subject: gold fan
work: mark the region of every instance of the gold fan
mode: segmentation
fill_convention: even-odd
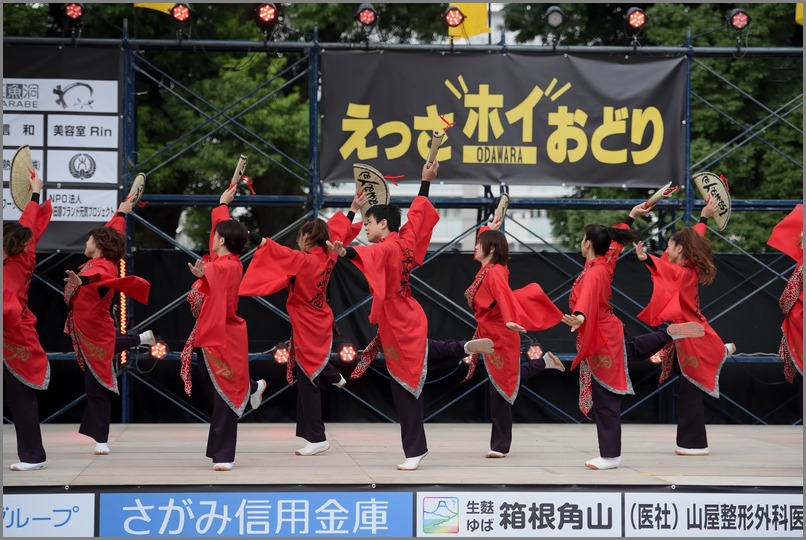
[[[32,190],[30,182],[37,174],[33,164],[29,146],[24,144],[17,151],[12,159],[10,179],[10,189],[13,201],[15,205],[21,212],[25,207],[31,200],[32,196]]]

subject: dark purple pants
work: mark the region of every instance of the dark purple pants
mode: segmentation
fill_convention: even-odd
[[[214,463],[234,463],[237,441],[237,426],[239,417],[219,394],[215,388],[205,365],[201,370],[213,392],[213,407],[208,434],[206,454]],[[249,394],[257,390],[257,381],[250,379],[250,385]]]
[[[43,446],[39,418],[38,404],[36,390],[22,383],[3,365],[3,392],[6,405],[11,413],[17,440],[17,453],[21,462],[30,463],[41,463],[46,461],[46,453]]]
[[[490,449],[504,454],[509,453],[512,440],[512,405],[500,395],[491,382],[488,382],[492,426],[490,444]],[[533,377],[545,370],[545,361],[541,358],[536,360],[531,360],[520,364],[520,384],[524,383]]]
[[[297,363],[296,367],[297,387],[297,407],[296,436],[300,437],[311,443],[325,442],[326,438],[324,422],[322,418],[322,410],[321,391],[330,385],[339,381],[341,376],[338,370],[328,362],[312,382]]]
[[[89,367],[85,363],[84,376],[85,390],[87,401],[78,432],[92,438],[97,442],[102,443],[108,442],[111,417],[112,399],[115,394],[96,380]]]
[[[600,456],[604,458],[610,458],[621,457],[621,409],[622,395],[611,392],[593,378],[591,383],[592,387],[593,413],[597,428]],[[626,362],[644,360],[648,359],[673,339],[664,331],[657,331],[638,336],[625,338]]]
[[[682,375],[677,361],[673,361],[672,373],[679,376],[676,402],[677,424],[676,444],[682,448],[701,449],[708,447],[705,423],[704,400],[705,393]]]
[[[97,442],[108,442],[111,418],[112,400],[115,394],[99,383],[85,364],[84,378],[87,401],[78,433],[91,437]],[[117,334],[114,351],[116,355],[126,349],[138,346],[140,342],[139,334],[135,333]]]

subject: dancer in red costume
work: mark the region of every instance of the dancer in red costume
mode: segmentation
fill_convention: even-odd
[[[212,225],[209,241],[209,254],[188,267],[197,279],[188,295],[191,310],[197,321],[181,354],[181,375],[187,395],[191,395],[191,361],[194,347],[201,347],[204,366],[202,371],[211,381],[213,388],[213,408],[208,436],[206,456],[211,458],[217,471],[228,471],[233,468],[237,441],[237,423],[250,397],[259,391],[258,382],[249,379],[248,362],[248,339],[246,322],[236,314],[239,300],[238,292],[243,272],[240,255],[248,239],[248,231],[242,223],[230,218],[228,205],[233,201],[237,184],[233,184],[220,196],[220,205],[211,212]]]
[[[400,470],[415,470],[428,451],[423,421],[424,406],[421,394],[427,373],[428,344],[426,316],[420,304],[412,297],[409,282],[411,271],[423,262],[433,229],[440,218],[427,197],[431,180],[436,177],[439,165],[436,161],[429,167],[427,163],[422,170],[420,191],[409,208],[407,224],[400,228],[400,210],[395,205],[374,205],[365,214],[365,227],[368,240],[373,245],[344,248],[342,242],[336,241],[328,244],[332,250],[351,259],[367,278],[373,298],[369,321],[378,325],[378,334],[367,347],[351,377],[360,377],[382,348],[391,377],[390,386],[401,428],[401,438],[406,460],[396,467]]]
[[[615,469],[621,464],[621,403],[623,394],[634,394],[627,367],[627,361],[648,359],[670,341],[686,336],[702,335],[703,328],[695,323],[668,326],[666,333],[661,331],[625,338],[623,323],[616,317],[610,304],[613,277],[617,260],[626,243],[637,239],[638,233],[630,229],[635,218],[646,215],[650,211],[642,202],[633,208],[624,223],[611,228],[600,225],[586,225],[580,247],[587,262],[572,286],[570,297],[571,314],[563,315],[563,322],[569,325],[572,331],[577,331],[577,354],[570,369],[580,366],[580,409],[586,416],[591,409],[596,423],[600,456],[586,461],[585,466],[594,469]]]
[[[503,458],[509,453],[512,440],[512,407],[517,397],[520,384],[547,369],[566,370],[553,353],[548,352],[540,358],[521,363],[521,344],[519,332],[545,330],[562,322],[562,313],[545,294],[536,282],[514,291],[509,287],[508,246],[505,236],[499,230],[502,221],[494,221],[490,227],[482,227],[479,232],[473,258],[481,263],[481,268],[465,293],[469,306],[473,309],[478,326],[473,338],[490,338],[494,345],[494,353],[483,356],[489,379],[490,408],[492,423],[489,458]],[[472,355],[467,381],[472,377],[478,355]]]
[[[799,401],[802,415],[803,397],[803,264],[803,205],[799,203],[787,217],[775,226],[768,241],[768,245],[783,252],[793,258],[796,265],[779,300],[779,304],[785,316],[782,326],[783,335],[779,349],[779,354],[784,364],[784,372],[787,382],[797,384],[800,397]]]
[[[114,291],[119,291],[143,304],[147,303],[150,285],[146,280],[136,276],[118,277],[118,262],[125,254],[125,217],[134,208],[132,200],[121,203],[116,214],[105,226],[89,230],[84,254],[91,259],[81,267],[78,274],[70,270],[66,270],[64,300],[71,308],[63,331],[70,336],[79,365],[83,371],[87,401],[78,432],[96,440],[95,453],[101,455],[109,454],[108,436],[111,417],[112,394],[119,394],[117,379],[113,363],[114,356],[119,350],[119,334],[110,313],[110,307],[114,297]]]
[[[289,384],[293,384],[296,370],[297,386],[297,412],[296,435],[306,440],[307,444],[295,453],[301,456],[311,456],[327,451],[329,447],[322,418],[321,390],[331,384],[340,388],[347,382],[329,360],[332,346],[334,317],[326,297],[329,280],[338,256],[327,248],[327,241],[339,241],[349,245],[361,231],[362,223],[351,224],[355,214],[368,197],[356,194],[348,214],[337,212],[327,222],[317,219],[305,223],[299,231],[297,239],[299,250],[294,250],[250,232],[250,240],[259,246],[242,280],[239,291],[240,296],[267,296],[287,288],[288,294],[286,305],[292,328],[286,377]],[[261,379],[259,389],[253,396],[252,408],[260,407],[260,398],[266,386],[265,380]]]
[[[635,244],[637,257],[646,263],[654,283],[653,294],[649,303],[637,317],[652,326],[668,322],[678,323],[693,322],[703,325],[705,336],[695,339],[680,339],[666,345],[660,353],[662,369],[659,383],[663,383],[672,372],[681,376],[677,399],[677,455],[704,456],[709,454],[705,424],[703,399],[705,394],[719,398],[719,373],[727,357],[737,350],[732,343],[725,344],[711,327],[700,310],[698,285],[712,283],[716,273],[711,245],[705,237],[707,219],[719,209],[715,198],[702,209],[700,222],[693,227],[686,227],[673,234],[662,257],[647,255],[641,242]]]
[[[36,317],[27,307],[29,287],[36,263],[36,245],[50,222],[52,212],[51,199],[39,204],[43,180],[36,174],[30,181],[32,192],[32,199],[25,207],[18,221],[4,223],[3,260],[3,391],[6,404],[11,412],[17,439],[17,451],[20,462],[9,466],[12,471],[24,471],[44,468],[46,457],[40,429],[36,390],[46,390],[50,380],[50,368],[47,356],[40,343],[36,328]]]

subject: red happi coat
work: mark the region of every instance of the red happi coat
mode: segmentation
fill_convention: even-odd
[[[147,303],[150,287],[149,281],[137,276],[118,277],[119,273],[117,263],[102,257],[97,257],[88,261],[81,269],[78,275],[89,278],[89,284],[79,286],[66,285],[64,295],[65,301],[71,308],[64,327],[64,332],[70,335],[79,365],[82,370],[88,368],[99,383],[114,393],[119,393],[113,364],[115,340],[118,332],[110,313],[111,304],[114,298],[114,291],[118,291],[143,304]],[[113,227],[123,235],[125,231],[125,218],[116,215],[104,226]],[[103,297],[99,297],[99,290],[102,286],[108,289]]]
[[[782,326],[783,335],[779,349],[779,355],[784,363],[784,370],[787,381],[793,382],[796,373],[803,374],[803,247],[800,240],[803,230],[803,204],[798,204],[788,216],[775,226],[768,241],[769,245],[785,253],[794,259],[797,264],[779,300],[779,304],[785,316]]]
[[[610,304],[612,293],[612,281],[617,260],[623,249],[622,245],[614,241],[606,254],[587,261],[583,270],[572,285],[570,296],[570,308],[572,313],[581,312],[585,317],[585,322],[577,329],[577,354],[571,366],[572,371],[581,361],[587,360],[593,377],[608,390],[617,394],[634,394],[627,367],[623,324],[615,315]],[[628,229],[627,224],[621,224],[614,227]]]
[[[332,346],[332,332],[334,317],[326,298],[328,283],[338,256],[330,250],[318,247],[306,252],[287,248],[268,238],[266,244],[258,248],[244,275],[239,290],[240,296],[267,296],[288,288],[286,307],[292,327],[292,340],[295,360],[311,381],[315,379],[328,362]],[[328,222],[331,242],[341,241],[346,245],[353,241],[361,229],[362,223],[352,224],[343,213],[337,212]]]
[[[41,204],[30,200],[19,219],[19,224],[32,230],[32,237],[24,251],[16,255],[6,258],[3,263],[3,356],[4,364],[14,377],[31,388],[43,390],[48,387],[50,376],[50,369],[47,356],[40,343],[36,329],[36,317],[27,307],[29,287],[36,263],[36,245],[49,224],[52,213],[51,199]]]
[[[477,333],[479,338],[488,338],[493,341],[495,350],[492,356],[484,355],[485,365],[492,384],[503,398],[512,405],[517,397],[520,381],[520,348],[521,342],[519,332],[508,329],[505,324],[510,321],[515,322],[529,331],[541,331],[552,327],[561,322],[562,313],[545,294],[537,283],[532,283],[524,287],[513,291],[509,285],[509,268],[503,265],[489,263],[479,270],[475,280],[482,279],[472,300],[472,306],[478,326]]]
[[[685,261],[680,264],[670,263],[666,254],[659,258],[649,254],[652,264],[648,264],[654,287],[650,302],[637,317],[651,326],[655,326],[666,323],[698,322],[704,327],[705,335],[699,338],[686,338],[675,340],[674,345],[680,369],[684,377],[703,391],[714,397],[719,397],[718,379],[721,368],[727,357],[724,343],[709,324],[700,310],[698,290],[698,273],[692,261]],[[699,223],[693,227],[703,237],[706,229],[705,224]]]
[[[238,254],[229,254],[219,257],[213,251],[213,238],[217,224],[222,221],[230,219],[228,206],[220,205],[212,211],[212,224],[209,243],[209,256],[205,256],[205,275],[193,284],[193,288],[203,295],[203,300],[196,324],[194,345],[202,349],[206,368],[211,377],[216,391],[237,415],[241,416],[249,398],[248,343],[247,323],[236,314],[239,300],[238,291],[244,270]]]
[[[399,233],[391,233],[381,241],[369,246],[355,246],[357,256],[352,260],[367,278],[373,298],[369,321],[377,325],[388,369],[391,377],[417,398],[421,393],[427,373],[427,320],[421,305],[412,297],[409,282],[411,271],[423,262],[434,226],[440,220],[436,210],[426,197],[416,196],[409,210],[407,223],[401,227]]]

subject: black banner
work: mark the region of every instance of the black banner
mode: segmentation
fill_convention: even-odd
[[[38,251],[63,251],[84,253],[87,230],[106,223],[114,215],[122,196],[122,120],[122,51],[118,48],[102,48],[5,45],[4,50],[3,97],[4,127],[3,150],[4,159],[3,220],[19,219],[20,211],[11,200],[8,184],[11,160],[17,148],[29,144],[34,165],[44,182],[43,198],[52,199],[53,213],[51,223],[37,246]]]
[[[322,56],[322,109],[321,178],[326,182],[353,181],[352,163],[367,163],[387,175],[406,175],[406,180],[418,180],[430,145],[431,133],[454,121],[439,152],[440,180],[458,183],[657,187],[669,181],[685,182],[685,130],[686,58],[648,58],[635,55],[607,57],[475,53],[387,52],[324,52]]]

